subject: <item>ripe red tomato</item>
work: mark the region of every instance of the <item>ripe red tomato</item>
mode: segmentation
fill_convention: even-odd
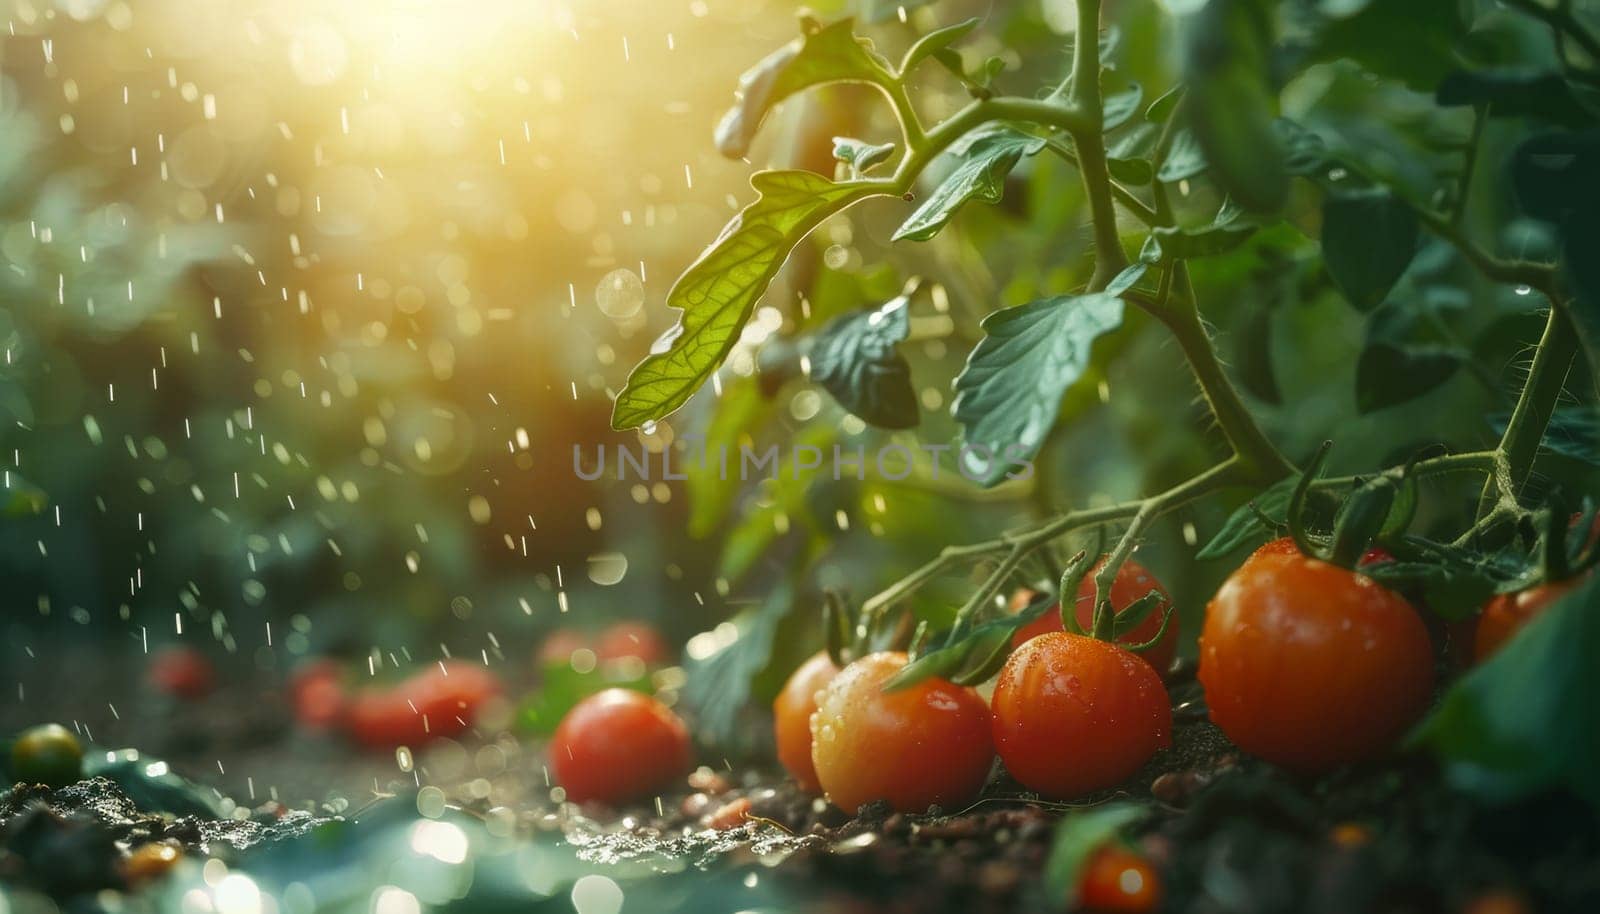
[[[1130,644],[1142,643],[1154,637],[1161,628],[1162,619],[1171,603],[1170,596],[1158,580],[1143,566],[1131,559],[1124,562],[1114,579],[1109,596],[1113,609],[1120,613],[1153,590],[1161,594],[1162,602],[1136,627],[1118,637],[1119,642]],[[1169,625],[1159,642],[1137,655],[1144,659],[1160,674],[1167,669],[1176,653],[1178,628],[1175,623]],[[1094,576],[1103,562],[1086,575],[1080,585],[1075,602],[1076,621],[1083,630],[1088,631],[1092,628],[1096,588]],[[1017,631],[1013,638],[1013,647],[1019,647],[1028,640],[1046,633],[1064,631],[1058,604],[1045,612],[1042,616]],[[1023,589],[1014,594],[1010,604],[1014,612],[1021,609],[1037,597],[1034,591]]]
[[[1000,672],[992,699],[994,744],[1007,769],[1020,783],[1051,798],[1068,799],[1120,783],[1136,772],[1159,749],[1170,745],[1172,718],[1169,695],[1155,671],[1135,655],[1111,643],[1062,631],[1033,638],[1012,654]]]
[[[1297,553],[1263,547],[1230,575],[1209,604],[1200,642],[1199,676],[1213,721],[1242,749],[1283,767],[1305,773],[1317,773],[1382,754],[1422,713],[1430,701],[1434,679],[1432,647],[1423,622],[1407,600],[1363,575]]]
[[[1476,664],[1487,660],[1528,623],[1546,608],[1576,588],[1584,579],[1580,577],[1539,585],[1516,593],[1497,595],[1486,604],[1478,620],[1473,641],[1473,659]]]
[[[370,687],[357,692],[348,704],[346,719],[350,733],[361,745],[373,749],[393,749],[400,746],[420,746],[432,736],[431,727],[425,726],[422,714],[409,703],[399,689]]]
[[[548,749],[551,776],[565,789],[568,800],[579,803],[597,801],[613,804],[646,797],[669,786],[692,767],[689,732],[678,716],[656,699],[639,692],[613,688],[589,696],[572,708],[558,725]]]
[[[1136,852],[1117,845],[1107,845],[1094,852],[1087,861],[1080,876],[1077,901],[1082,910],[1096,914],[1146,914],[1159,908],[1162,892],[1160,876],[1150,862]]]
[[[197,700],[209,694],[214,687],[216,678],[214,667],[206,657],[195,649],[185,646],[178,646],[165,649],[152,656],[147,673],[150,684],[157,690],[169,695],[186,700]]]
[[[450,660],[431,665],[401,684],[398,688],[427,719],[429,732],[435,736],[453,736],[466,730],[474,721],[478,712],[485,703],[499,694],[499,682],[483,666],[465,661]]]
[[[641,622],[619,622],[604,629],[597,637],[594,648],[598,659],[603,662],[630,657],[636,657],[648,666],[657,666],[670,662],[673,653],[663,636],[651,625]]]
[[[347,710],[348,699],[339,666],[331,660],[315,660],[297,669],[290,679],[289,690],[296,718],[301,724],[313,729],[327,729],[342,720]]]
[[[936,804],[946,809],[959,808],[977,797],[988,778],[994,757],[988,708],[976,691],[933,677],[894,692],[883,693],[881,685],[908,662],[902,652],[880,652],[851,662],[830,681],[817,698],[817,711],[811,716],[812,758],[819,783],[832,803],[849,813],[872,801],[884,800],[901,812],[921,812]]]
[[[820,792],[821,788],[812,759],[811,715],[817,710],[817,695],[840,671],[825,651],[820,651],[801,664],[791,675],[773,703],[775,739],[779,761],[802,789],[814,793]]]
[[[1294,538],[1285,536],[1275,539],[1264,544],[1253,553],[1250,558],[1263,555],[1297,555],[1302,553]],[[1383,562],[1394,561],[1394,555],[1382,546],[1374,546],[1365,551],[1358,561],[1358,567]]]

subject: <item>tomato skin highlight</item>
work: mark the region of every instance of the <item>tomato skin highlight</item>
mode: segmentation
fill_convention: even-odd
[[[796,668],[773,703],[775,741],[778,759],[784,768],[801,788],[811,793],[821,793],[821,788],[812,759],[812,740],[810,720],[817,707],[817,695],[840,671],[825,651],[819,651]]]
[[[1368,577],[1297,553],[1264,547],[1235,570],[1209,603],[1201,636],[1198,678],[1203,685],[1212,720],[1241,749],[1294,772],[1313,775],[1381,755],[1428,708],[1434,684],[1433,652],[1426,627],[1411,603]]]
[[[1162,895],[1162,883],[1159,875],[1151,863],[1138,853],[1116,845],[1108,845],[1095,851],[1086,862],[1079,881],[1077,903],[1082,910],[1096,914],[1146,914],[1159,908]]]
[[[1162,602],[1135,628],[1115,639],[1122,644],[1139,644],[1154,638],[1161,628],[1163,617],[1171,606],[1171,598],[1159,580],[1147,569],[1130,558],[1119,569],[1108,596],[1115,612],[1120,613],[1153,590],[1161,594]],[[1148,663],[1159,673],[1165,673],[1177,652],[1178,628],[1175,623],[1168,626],[1160,641],[1136,655]],[[1074,606],[1077,624],[1086,632],[1092,628],[1096,590],[1094,576],[1103,564],[1103,559],[1084,578],[1079,587]],[[1031,639],[1047,633],[1065,631],[1058,603],[1040,617],[1018,630],[1012,639],[1014,649]],[[1024,588],[1013,594],[1009,607],[1018,612],[1037,597],[1037,592]]]
[[[880,685],[908,662],[902,652],[879,652],[849,663],[821,692],[811,722],[813,764],[820,783],[830,801],[850,814],[865,804],[884,799],[897,811],[917,814],[936,804],[947,810],[957,809],[977,798],[988,778],[994,757],[989,709],[975,690],[933,677],[892,693],[883,692]]]
[[[565,789],[568,801],[579,803],[597,801],[613,805],[649,796],[667,787],[690,770],[692,759],[688,729],[675,713],[655,698],[632,690],[615,688],[603,690],[580,701],[561,719],[548,748],[548,761],[552,778]]]
[[[1157,750],[1170,746],[1172,719],[1169,695],[1154,669],[1126,649],[1088,637],[1058,631],[1032,639],[1012,654],[1000,672],[992,699],[994,743],[1010,775],[1029,788],[1051,798],[1068,799],[1121,783],[1140,769]]]

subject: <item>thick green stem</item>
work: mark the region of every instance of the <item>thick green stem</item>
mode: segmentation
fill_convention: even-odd
[[[1146,308],[1168,327],[1188,360],[1196,380],[1221,430],[1241,462],[1243,471],[1258,483],[1269,484],[1290,474],[1294,469],[1260,429],[1218,360],[1207,332],[1191,299],[1175,298],[1163,306]]]
[[[1120,242],[1103,137],[1103,106],[1100,79],[1099,31],[1100,27],[1100,0],[1079,0],[1077,27],[1069,98],[1072,106],[1085,122],[1072,132],[1094,232],[1095,264],[1089,287],[1092,292],[1102,289],[1128,264]]]
[[[1504,478],[1492,478],[1485,488],[1480,505],[1480,516],[1490,510],[1500,501],[1516,499],[1531,470],[1533,461],[1556,406],[1577,352],[1577,338],[1563,310],[1552,304],[1543,335],[1537,347],[1523,388],[1497,449],[1503,460]]]

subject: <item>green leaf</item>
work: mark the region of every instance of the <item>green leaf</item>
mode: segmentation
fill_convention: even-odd
[[[1157,179],[1164,183],[1173,183],[1192,178],[1206,171],[1208,164],[1205,154],[1193,132],[1187,129],[1180,129],[1175,135],[1166,157],[1157,173]]]
[[[542,671],[539,688],[524,699],[518,707],[515,718],[515,726],[523,732],[547,736],[553,733],[562,718],[584,698],[609,688],[624,688],[649,694],[654,690],[649,674],[641,672],[631,676],[627,665],[601,664],[582,673],[566,662],[548,663]]]
[[[1245,546],[1256,544],[1275,535],[1278,531],[1262,519],[1263,515],[1274,524],[1281,526],[1287,523],[1287,512],[1292,495],[1300,477],[1295,475],[1278,482],[1232,513],[1222,528],[1196,555],[1197,560],[1208,561],[1224,557]]]
[[[864,141],[848,137],[834,137],[834,159],[850,165],[855,176],[859,176],[866,173],[892,156],[897,147],[895,143],[871,144]]]
[[[1321,241],[1324,261],[1330,276],[1353,306],[1362,311],[1371,311],[1380,304],[1413,259],[1418,244],[1419,226],[1417,215],[1393,194],[1381,188],[1329,193],[1324,201]]]
[[[1133,185],[1145,185],[1151,183],[1154,178],[1154,172],[1152,164],[1148,160],[1141,158],[1108,158],[1107,162],[1108,170],[1112,177],[1121,183]]]
[[[1150,103],[1144,113],[1144,117],[1147,122],[1154,124],[1164,123],[1171,115],[1184,93],[1184,87],[1180,84],[1170,89]]]
[[[981,324],[987,336],[975,347],[955,385],[956,397],[951,411],[964,430],[968,476],[989,487],[1004,479],[1013,464],[1034,456],[1054,424],[1063,394],[1088,369],[1093,341],[1121,325],[1125,305],[1120,298],[1103,292],[1084,295],[1052,297],[992,313]]]
[[[981,18],[973,17],[962,22],[935,30],[924,35],[907,50],[900,64],[899,73],[903,75],[921,62],[963,38],[977,27],[981,22]]]
[[[1057,606],[1057,602],[1051,594],[1040,594],[1032,604],[1018,612],[993,619],[964,633],[953,631],[946,634],[955,639],[947,639],[941,646],[924,652],[884,682],[881,689],[886,692],[904,688],[931,677],[946,678],[959,685],[976,686],[993,677],[1009,653],[1010,644],[1015,633]]]
[[[717,455],[724,452],[736,455],[740,435],[755,428],[774,408],[772,401],[763,395],[756,378],[735,378],[724,385],[722,396],[715,401],[710,421],[700,442],[686,442],[693,445],[685,456],[685,482],[689,503],[688,533],[694,539],[703,539],[711,535],[725,520],[740,491],[740,487],[721,477]]]
[[[1582,127],[1593,123],[1595,118],[1574,95],[1568,82],[1557,72],[1533,72],[1504,68],[1487,70],[1457,71],[1446,76],[1436,89],[1436,102],[1442,106],[1484,105],[1489,117],[1529,117],[1569,127]]]
[[[690,660],[686,666],[686,681],[683,691],[684,702],[695,710],[699,733],[712,744],[725,745],[735,740],[740,730],[740,714],[748,706],[753,681],[771,661],[778,626],[794,607],[794,582],[785,578],[773,586],[760,606],[733,619],[737,632],[735,641],[702,660]]]
[[[872,50],[871,43],[853,34],[853,20],[847,18],[820,28],[812,21],[802,18],[802,26],[806,34],[770,54],[740,77],[735,104],[723,117],[715,131],[716,144],[722,155],[738,159],[748,152],[749,145],[768,111],[787,97],[811,87],[838,82],[880,83],[892,79],[885,61]]]
[[[615,403],[612,426],[621,431],[660,419],[682,406],[727,357],[756,304],[795,245],[823,219],[880,190],[877,186],[833,183],[806,171],[757,172],[751,183],[761,196],[727,225],[717,240],[686,270],[668,293],[667,304],[683,311],[678,324],[653,344],[651,354],[634,369]]]
[[[1210,179],[1241,205],[1252,212],[1276,212],[1287,202],[1289,178],[1273,124],[1277,95],[1270,84],[1271,12],[1265,0],[1211,0],[1205,6],[1181,19],[1184,48],[1184,77],[1188,91],[1183,114],[1209,164]]]
[[[1490,659],[1459,680],[1413,736],[1413,742],[1432,750],[1443,761],[1448,777],[1460,787],[1492,800],[1504,800],[1555,787],[1564,787],[1600,809],[1600,703],[1593,699],[1600,691],[1600,622],[1600,576],[1591,575],[1588,581],[1542,612]]]
[[[1225,253],[1240,246],[1258,230],[1255,225],[1223,224],[1196,228],[1185,228],[1173,226],[1163,226],[1153,229],[1153,236],[1157,239],[1163,256],[1181,259],[1210,256]]]
[[[1388,587],[1417,597],[1432,613],[1447,620],[1455,621],[1472,618],[1497,591],[1500,580],[1481,569],[1464,564],[1447,564],[1436,561],[1397,561],[1372,565],[1361,569],[1364,573]]]
[[[1437,347],[1403,346],[1382,342],[1375,342],[1367,345],[1359,357],[1356,375],[1356,403],[1358,412],[1365,414],[1391,407],[1420,397],[1447,381],[1463,363],[1459,353]]]
[[[1117,802],[1071,812],[1057,826],[1043,875],[1046,895],[1054,903],[1073,909],[1077,899],[1083,870],[1092,855],[1117,837],[1128,826],[1144,817],[1148,810],[1131,802]]]
[[[1563,272],[1574,294],[1568,309],[1590,366],[1600,366],[1600,258],[1594,255],[1600,248],[1600,128],[1578,132],[1544,133],[1523,141],[1512,154],[1511,179],[1518,203],[1527,214],[1555,225],[1560,240]]]
[[[1286,118],[1279,118],[1274,121],[1274,130],[1285,153],[1285,168],[1289,174],[1297,176],[1323,176],[1332,164],[1327,145],[1319,135],[1299,124]]]
[[[920,241],[931,239],[946,225],[962,205],[975,198],[992,204],[1002,199],[1005,178],[1023,157],[1035,154],[1045,146],[1045,140],[1004,126],[975,134],[952,152],[959,160],[959,164],[896,231],[891,240],[911,239]]]
[[[1128,90],[1106,96],[1103,101],[1103,119],[1102,130],[1108,132],[1131,120],[1139,112],[1143,99],[1143,88],[1137,83],[1132,83]]]
[[[1377,75],[1399,79],[1416,90],[1431,91],[1446,74],[1460,67],[1458,49],[1468,46],[1468,25],[1462,18],[1458,0],[1378,0],[1362,4],[1323,5],[1321,13],[1308,16],[1303,28],[1309,35],[1306,48],[1309,61],[1353,60]]]
[[[1469,356],[1459,349],[1433,341],[1433,322],[1445,319],[1436,315],[1431,320],[1420,312],[1439,307],[1424,300],[1414,303],[1391,302],[1376,310],[1369,320],[1364,348],[1358,360],[1356,376],[1356,400],[1358,411],[1368,413],[1409,401],[1425,394],[1447,381]]]
[[[891,429],[914,428],[919,420],[917,397],[911,382],[910,365],[895,347],[909,335],[909,294],[895,298],[878,309],[843,316],[833,320],[814,337],[809,348],[810,376],[843,407],[871,425]]]

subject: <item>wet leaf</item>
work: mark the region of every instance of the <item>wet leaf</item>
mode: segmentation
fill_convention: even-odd
[[[957,166],[928,196],[894,233],[892,240],[927,240],[935,236],[964,204],[973,199],[994,204],[1002,198],[1006,177],[1023,157],[1033,155],[1045,147],[1045,140],[1009,127],[998,127],[975,135],[951,153],[959,160]]]
[[[723,117],[715,131],[716,145],[722,154],[731,158],[744,157],[764,117],[771,108],[793,94],[815,86],[839,82],[880,82],[890,78],[885,61],[872,50],[870,43],[853,35],[853,19],[846,18],[815,30],[774,51],[740,77],[735,104]]]
[[[917,397],[911,382],[910,365],[896,347],[909,334],[909,295],[901,295],[877,309],[839,317],[820,331],[808,347],[811,379],[828,391],[841,406],[870,424],[883,428],[898,429],[915,427],[919,420]]]
[[[1116,295],[1097,293],[1078,296],[1057,296],[992,313],[981,323],[986,335],[971,354],[955,385],[954,417],[962,426],[969,459],[967,474],[988,487],[1004,479],[1012,466],[1034,456],[1054,425],[1062,396],[1088,369],[1093,341],[1121,325],[1125,305]]]
[[[635,367],[616,402],[612,418],[613,429],[630,429],[665,417],[683,405],[729,354],[755,305],[796,244],[822,220],[861,199],[879,192],[880,188],[858,184],[836,184],[808,171],[758,172],[751,180],[760,197],[726,226],[718,239],[681,275],[668,294],[667,304],[682,309],[678,324],[653,344],[651,354]]]
[[[897,147],[895,143],[874,144],[848,137],[835,137],[833,154],[835,159],[851,166],[854,174],[858,176],[866,173],[892,156]]]

